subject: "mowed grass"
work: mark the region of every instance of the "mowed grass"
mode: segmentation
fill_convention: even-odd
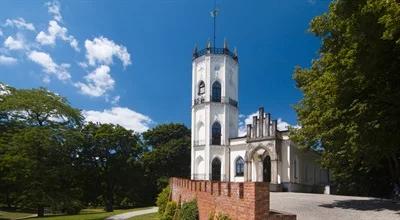
[[[4,211],[0,210],[0,220],[11,219],[15,219],[22,218],[30,216],[35,213],[20,212]]]
[[[39,217],[30,218],[28,219],[37,220],[102,220],[113,215],[115,215],[119,214],[136,210],[144,209],[146,208],[137,208],[133,209],[115,210],[113,211],[115,212],[106,212],[102,209],[83,209],[80,213],[79,215],[50,215],[43,217],[39,218]]]
[[[159,217],[158,219],[157,213],[150,213],[152,214],[147,214],[143,215],[130,218],[127,220],[159,220]]]

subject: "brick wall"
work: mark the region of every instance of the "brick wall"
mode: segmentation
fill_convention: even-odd
[[[191,201],[196,197],[199,209],[200,220],[207,220],[211,212],[228,214],[233,220],[239,219],[260,220],[264,220],[268,218],[269,212],[269,189],[267,183],[257,182],[247,182],[243,183],[223,182],[199,181],[175,178],[170,178],[170,184],[172,188],[172,200],[178,202],[184,202]]]

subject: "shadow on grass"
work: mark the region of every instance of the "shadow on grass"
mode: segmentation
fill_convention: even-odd
[[[398,212],[396,213],[400,215],[400,203],[395,201],[382,199],[376,199],[360,200],[353,199],[349,200],[338,200],[330,204],[325,204],[319,205],[320,207],[329,208],[336,208],[349,209],[363,211],[383,211],[388,210]]]

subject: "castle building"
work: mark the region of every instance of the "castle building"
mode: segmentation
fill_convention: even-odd
[[[317,152],[309,151],[300,151],[294,142],[289,139],[289,130],[277,130],[277,121],[268,113],[264,112],[264,108],[259,108],[258,115],[253,117],[252,124],[247,124],[247,136],[238,136],[239,115],[238,102],[238,87],[239,63],[237,52],[231,52],[225,42],[223,48],[215,48],[209,43],[207,48],[199,51],[195,49],[193,53],[192,70],[192,109],[191,130],[192,134],[191,153],[191,180],[207,180],[233,182],[270,182],[270,191],[322,192],[329,193],[329,175],[327,170],[321,168],[318,163],[320,156]]]

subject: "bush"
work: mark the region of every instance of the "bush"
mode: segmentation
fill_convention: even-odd
[[[79,214],[79,213],[82,209],[83,208],[81,203],[78,201],[73,201],[69,203],[65,206],[65,208],[64,209],[66,214],[69,215],[74,215]]]
[[[158,212],[160,217],[163,216],[164,213],[168,202],[169,202],[169,198],[170,196],[171,190],[169,186],[168,186],[164,188],[161,193],[160,192],[157,198],[156,205],[157,205],[159,209]]]
[[[173,201],[169,202],[168,202],[166,206],[165,211],[163,215],[160,219],[163,220],[173,220],[176,212],[177,210],[177,203]]]
[[[198,201],[194,200],[190,202],[188,202],[183,204],[179,212],[179,219],[182,220],[195,220],[199,219],[199,216],[197,202]]]
[[[215,211],[212,211],[209,215],[208,220],[231,220],[231,219],[228,215],[221,213],[216,214]]]

